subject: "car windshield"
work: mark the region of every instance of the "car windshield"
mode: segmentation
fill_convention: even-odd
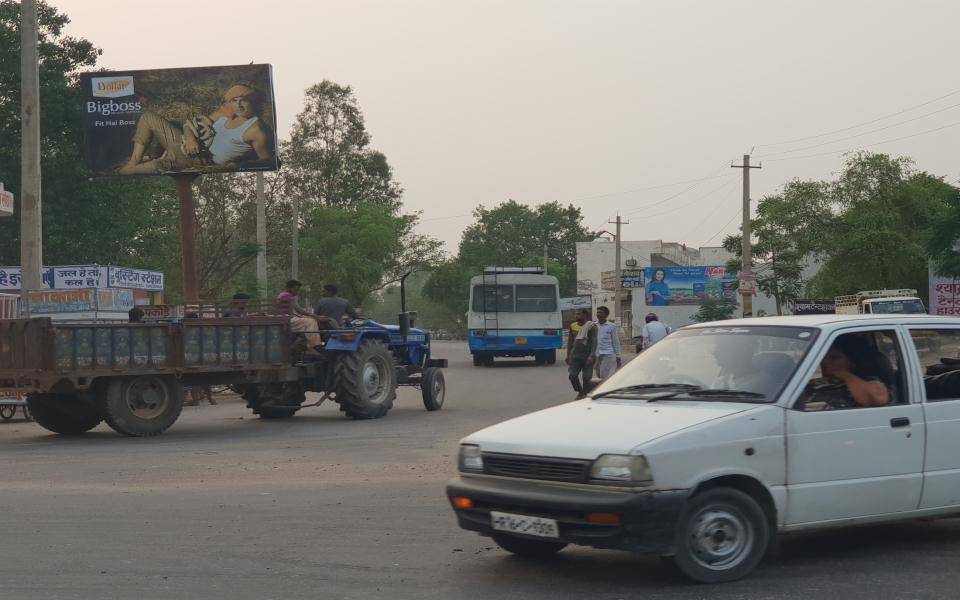
[[[754,402],[774,402],[802,360],[816,336],[818,330],[810,328],[774,326],[715,326],[683,329],[673,333],[642,353],[594,391],[591,396],[662,399],[668,394],[677,398]]]
[[[881,302],[871,303],[872,312],[875,314],[922,314],[926,312],[922,302],[918,299],[908,299],[904,300],[885,300]]]

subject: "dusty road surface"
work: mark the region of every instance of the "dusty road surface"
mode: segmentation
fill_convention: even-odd
[[[20,419],[0,426],[0,599],[205,599],[368,598],[401,599],[835,598],[956,598],[960,592],[960,521],[945,521],[845,530],[788,539],[778,557],[766,561],[751,579],[721,586],[694,586],[665,569],[657,558],[568,547],[550,562],[530,562],[505,554],[486,539],[458,529],[442,492],[445,481],[452,476],[457,439],[483,426],[571,399],[563,366],[535,367],[527,362],[472,368],[464,344],[437,343],[436,354],[450,358],[447,405],[439,413],[424,412],[418,392],[404,390],[395,409],[383,420],[357,422],[343,418],[334,405],[305,410],[289,421],[260,421],[236,402],[185,408],[183,417],[165,435],[150,439],[125,439],[103,426],[78,438],[59,437]]]

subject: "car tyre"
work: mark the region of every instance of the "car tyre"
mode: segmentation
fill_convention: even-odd
[[[494,535],[493,540],[503,549],[513,554],[527,558],[543,558],[554,555],[568,545],[566,542],[555,542],[502,535]]]
[[[771,534],[768,520],[763,509],[756,500],[744,492],[731,488],[714,488],[692,497],[682,511],[677,524],[675,543],[676,553],[672,558],[674,565],[687,577],[699,583],[717,583],[733,581],[750,574],[763,558],[769,546]]]

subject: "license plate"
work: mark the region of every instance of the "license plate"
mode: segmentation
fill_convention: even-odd
[[[558,528],[556,520],[543,518],[497,512],[491,511],[491,522],[494,530],[504,531],[508,532],[543,537],[558,538]]]
[[[519,345],[526,345],[527,343],[527,338],[523,337],[519,337],[521,338],[516,338],[516,344]]]

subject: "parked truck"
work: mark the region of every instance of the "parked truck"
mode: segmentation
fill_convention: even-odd
[[[925,314],[926,310],[915,289],[889,289],[881,290],[862,291],[854,294],[835,297],[835,314]]]
[[[201,310],[196,318],[173,318],[141,323],[107,322],[60,322],[46,317],[0,321],[0,391],[23,391],[35,422],[58,434],[81,434],[105,421],[114,431],[131,436],[152,436],[163,432],[176,421],[182,409],[184,386],[227,385],[241,393],[251,411],[265,419],[292,417],[304,405],[307,391],[319,392],[338,403],[347,416],[357,419],[381,418],[392,408],[398,385],[420,387],[426,410],[441,409],[446,391],[442,370],[447,360],[432,358],[429,334],[412,326],[415,313],[401,312],[398,327],[363,320],[325,334],[324,350],[316,357],[298,355],[288,318],[266,314],[226,318],[219,309]]]

